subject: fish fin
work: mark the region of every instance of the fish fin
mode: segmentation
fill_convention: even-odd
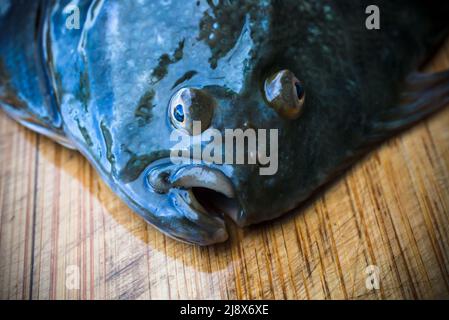
[[[408,128],[423,119],[448,105],[449,105],[449,70],[429,74],[416,72],[407,77],[405,88],[401,95],[401,103],[396,107],[388,109],[376,116],[376,118],[370,125],[367,131],[361,138],[359,147],[350,154],[336,171],[337,174],[345,170],[356,161],[368,153],[376,146],[396,134]]]
[[[0,107],[12,118],[24,126],[38,133],[42,134],[71,149],[75,149],[75,147],[66,136],[63,129],[63,121],[59,110],[51,80],[50,81],[47,59],[47,34],[43,32],[44,26],[47,22],[47,16],[51,9],[50,3],[46,1],[35,1],[31,3],[18,3],[10,8],[0,20],[1,37],[0,58]],[[18,24],[23,27],[17,28]]]
[[[449,70],[429,74],[416,72],[407,77],[405,89],[401,95],[401,101],[400,105],[382,112],[372,124],[369,140],[373,142],[378,142],[387,138],[411,126],[430,115],[441,109],[449,104]]]
[[[75,150],[77,149],[61,130],[56,130],[48,125],[41,122],[36,118],[28,114],[22,110],[12,107],[4,102],[0,100],[0,107],[8,116],[22,125],[27,128],[39,134],[41,134],[53,140],[63,146],[69,149]]]

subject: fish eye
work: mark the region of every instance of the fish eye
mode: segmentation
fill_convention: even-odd
[[[169,111],[169,115],[170,121],[174,128],[181,130],[190,135],[195,135],[199,134],[208,128],[211,124],[215,103],[214,99],[202,90],[190,88],[184,88],[175,93],[170,102]],[[196,124],[199,132],[194,132],[194,124]]]
[[[267,78],[264,87],[266,100],[268,101],[269,106],[275,110],[281,116],[288,119],[295,119],[299,117],[302,111],[305,100],[305,90],[303,85],[299,79],[289,70],[282,70]]]

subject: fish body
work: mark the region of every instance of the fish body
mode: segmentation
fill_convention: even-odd
[[[373,146],[442,107],[449,99],[449,76],[447,72],[430,75],[416,73],[447,33],[449,7],[447,3],[402,0],[388,1],[296,1],[292,0],[232,1],[121,1],[79,0],[74,8],[71,1],[3,1],[0,6],[0,105],[11,116],[24,125],[82,153],[114,192],[147,221],[171,237],[194,244],[206,245],[224,241],[228,237],[225,215],[241,227],[273,219],[299,206],[321,186],[339,174]],[[193,163],[180,157],[174,161],[171,151],[176,143],[171,137],[175,129],[192,138],[191,128],[195,119],[204,125],[198,136],[203,136],[213,129],[224,135],[227,129],[277,130],[277,171],[270,175],[260,175],[261,163]],[[366,27],[366,8],[373,3],[380,9],[380,29],[371,30]],[[188,148],[207,143],[192,141]],[[79,13],[80,29],[73,23]]]

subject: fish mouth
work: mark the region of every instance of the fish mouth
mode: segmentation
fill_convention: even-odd
[[[223,242],[228,239],[228,234],[225,219],[225,217],[230,217],[235,222],[242,209],[231,180],[220,169],[203,165],[189,164],[191,165],[168,165],[156,166],[148,173],[147,177],[148,184],[156,193],[168,195],[171,205],[187,223],[184,224],[194,224],[196,235],[173,233],[166,232],[168,235],[184,242],[201,245],[208,245]]]

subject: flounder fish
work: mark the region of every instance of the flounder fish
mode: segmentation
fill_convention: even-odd
[[[432,74],[420,73],[419,69],[446,37],[449,23],[448,1],[388,0],[353,1],[341,0],[199,0],[195,1],[167,0],[114,1],[94,0],[62,1],[40,0],[0,0],[0,105],[5,112],[23,125],[83,154],[113,191],[149,223],[173,238],[193,244],[208,245],[225,241],[232,221],[241,227],[276,218],[296,208],[322,186],[346,169],[374,146],[446,105],[449,101],[449,71]],[[178,137],[191,137],[183,151],[207,145],[207,139],[195,139],[214,132],[225,135],[227,129],[276,131],[277,147],[271,139],[265,148],[277,156],[278,167],[270,174],[260,174],[264,164],[256,157],[255,163],[191,161],[183,156],[173,156],[173,132],[182,132]],[[377,10],[378,25],[370,29],[368,6]],[[245,159],[254,158],[249,149],[244,151]],[[199,121],[201,127],[195,134],[194,127]]]

